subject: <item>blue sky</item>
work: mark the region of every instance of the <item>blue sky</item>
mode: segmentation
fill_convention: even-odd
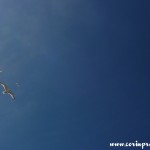
[[[143,142],[149,142],[150,92],[150,73],[149,69],[150,61],[150,46],[149,41],[150,29],[149,10],[150,2],[146,1],[133,0],[129,1],[93,0],[69,0],[48,0],[38,1],[32,0],[20,1],[0,0],[0,67],[3,71],[0,75],[1,81],[7,83],[16,96],[16,102],[12,103],[9,96],[0,94],[0,149],[7,150],[28,150],[39,150],[43,149],[50,150],[108,150],[110,142],[133,142],[136,140]],[[20,83],[20,87],[16,87],[16,82]]]

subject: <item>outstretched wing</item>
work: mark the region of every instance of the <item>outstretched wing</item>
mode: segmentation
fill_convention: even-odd
[[[15,99],[15,95],[11,92],[7,93],[13,98],[11,99]]]
[[[5,85],[7,84],[2,83],[1,81],[0,83],[3,87],[6,92],[8,89],[9,88]]]

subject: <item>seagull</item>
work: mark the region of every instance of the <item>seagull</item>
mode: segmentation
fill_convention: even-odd
[[[11,90],[7,87],[7,85],[1,82],[0,83],[4,89],[5,90],[1,93],[5,94],[9,94],[13,100],[14,98],[15,100],[15,97]]]

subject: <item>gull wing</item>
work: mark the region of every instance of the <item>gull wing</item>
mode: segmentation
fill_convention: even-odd
[[[8,91],[9,90],[7,86],[5,86],[7,85],[1,82],[0,83],[3,87],[5,91]]]
[[[11,99],[15,99],[15,96],[11,91],[7,93],[13,98]]]

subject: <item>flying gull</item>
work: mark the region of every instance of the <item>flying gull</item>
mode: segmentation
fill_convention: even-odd
[[[0,83],[4,89],[5,90],[1,93],[5,94],[9,94],[12,98],[13,99],[15,99],[15,97],[11,90],[7,87],[7,85],[1,82]]]

